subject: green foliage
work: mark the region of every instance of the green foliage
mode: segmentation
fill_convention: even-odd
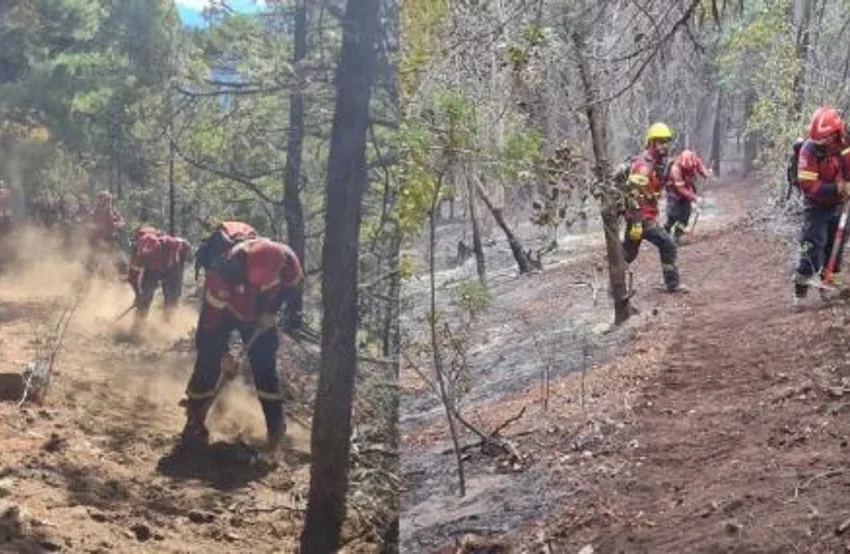
[[[516,73],[522,72],[529,64],[533,56],[541,49],[545,47],[549,44],[549,36],[547,30],[542,26],[535,24],[528,24],[521,28],[517,42],[503,45],[504,55],[512,70]]]
[[[753,94],[756,99],[746,123],[747,131],[771,138],[770,144],[759,154],[763,165],[779,167],[784,164],[789,145],[799,134],[806,114],[795,114],[795,82],[801,70],[796,47],[796,29],[787,16],[792,6],[791,0],[772,1],[759,1],[748,4],[743,16],[722,35],[717,60],[719,83],[728,91],[742,95]]]
[[[141,187],[150,184],[161,170],[147,156],[154,147],[151,129],[160,125],[168,91],[166,61],[175,44],[168,38],[177,35],[179,25],[174,8],[170,3],[135,0],[112,2],[105,0],[42,0],[25,7],[23,2],[0,15],[0,66],[8,70],[0,81],[0,118],[44,129],[53,140],[56,153],[45,160],[49,167],[54,161],[59,169],[64,167],[63,157],[67,155],[87,159],[85,167],[90,179],[65,179],[62,172],[42,171],[38,178],[21,178],[34,189],[28,191],[28,197],[59,188],[92,191],[107,184],[94,182],[94,178],[114,173],[115,164],[120,160],[126,176]]]
[[[486,285],[478,279],[464,281],[458,284],[456,292],[456,299],[461,309],[472,317],[474,317],[484,312],[490,305],[492,299],[489,290]]]
[[[474,112],[469,99],[458,90],[444,89],[436,92],[434,100],[434,111],[437,125],[434,129],[443,155],[449,158],[457,157],[458,151],[472,148],[472,136],[475,126]]]
[[[402,162],[399,189],[399,197],[396,207],[397,217],[401,231],[407,233],[415,231],[420,225],[439,197],[438,180],[429,170],[428,166],[431,147],[428,133],[424,128],[403,122],[396,137],[397,146]]]
[[[408,280],[414,276],[414,266],[410,256],[402,254],[400,258],[399,263],[398,269],[400,273],[400,278],[403,280]]]
[[[542,47],[548,45],[549,39],[547,31],[544,27],[534,24],[529,24],[522,28],[521,35],[524,41],[531,47]]]
[[[543,160],[544,137],[542,132],[536,129],[529,129],[514,132],[507,135],[504,141],[504,148],[498,155],[500,176],[507,181],[526,181],[539,179]]]
[[[509,64],[515,72],[520,72],[527,64],[529,60],[529,57],[525,49],[520,46],[514,45],[508,45],[505,49],[505,55]]]
[[[406,108],[408,99],[414,94],[419,84],[420,75],[438,49],[440,42],[439,26],[448,13],[449,5],[448,0],[410,0],[401,3],[400,19],[401,23],[400,34],[404,37],[402,54],[399,63],[400,84],[402,104],[402,109]]]
[[[442,89],[435,92],[427,108],[431,124],[404,122],[395,137],[402,162],[397,215],[401,231],[408,234],[417,230],[428,215],[437,205],[440,200],[451,197],[454,192],[448,178],[462,156],[473,147],[474,113],[469,99],[460,92],[450,89]]]

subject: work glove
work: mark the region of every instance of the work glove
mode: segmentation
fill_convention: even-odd
[[[639,241],[642,237],[643,230],[643,226],[641,222],[634,222],[631,226],[628,233],[629,238],[634,241]]]

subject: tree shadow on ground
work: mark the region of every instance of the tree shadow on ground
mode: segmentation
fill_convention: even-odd
[[[158,434],[156,431],[158,422],[157,411],[161,408],[158,404],[139,394],[131,403],[127,403],[123,408],[126,417],[122,417],[109,426],[104,426],[103,433],[107,440],[104,446],[113,452],[126,455],[131,452],[140,443],[155,447],[161,446]]]
[[[67,544],[40,531],[31,531],[24,536],[4,543],[0,542],[0,552],[5,553],[5,552],[19,554],[44,554],[50,552],[58,552],[65,551]]]
[[[224,486],[230,485],[232,491],[237,484],[250,482],[249,478],[260,478],[266,474],[256,469],[252,470],[230,471],[219,466],[217,470],[210,467],[209,461],[200,460],[199,465],[206,463],[210,472],[218,471],[242,475],[241,479],[222,479],[217,490],[206,490],[199,495],[186,493],[185,487],[169,485],[161,482],[157,483],[143,478],[117,479],[104,476],[97,466],[81,466],[65,461],[45,472],[54,475],[48,480],[54,485],[65,489],[68,505],[91,507],[100,512],[90,512],[90,516],[97,521],[109,521],[122,517],[122,512],[129,510],[134,513],[159,514],[166,517],[186,516],[193,510],[215,510],[222,502],[222,492],[226,493]],[[147,519],[158,519],[151,515]]]
[[[264,478],[278,468],[278,462],[267,459],[259,449],[241,442],[231,443],[220,441],[201,448],[187,448],[178,444],[168,453],[162,457],[157,465],[157,472],[165,476],[178,480],[199,480],[220,491],[232,491],[245,487],[251,483]]]

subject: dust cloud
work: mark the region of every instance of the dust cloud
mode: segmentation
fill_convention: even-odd
[[[194,361],[192,334],[198,315],[197,300],[187,298],[188,287],[184,287],[184,299],[173,313],[170,321],[165,322],[161,291],[157,292],[147,318],[138,329],[134,328],[134,313],[128,313],[118,319],[134,302],[133,292],[125,280],[108,262],[101,261],[98,272],[90,275],[84,266],[90,252],[80,236],[65,236],[26,226],[15,233],[14,240],[8,242],[11,263],[7,263],[0,274],[0,287],[4,300],[34,306],[47,300],[49,313],[43,318],[56,322],[62,312],[76,302],[75,312],[56,360],[56,373],[69,381],[69,389],[76,391],[98,389],[116,400],[121,407],[113,416],[143,422],[152,429],[175,433],[179,431],[185,418],[185,411],[179,407]],[[263,414],[255,392],[248,382],[238,379],[225,385],[210,414],[208,422],[213,440],[240,440],[251,445],[264,441],[266,432]],[[309,429],[288,418],[288,438],[302,450],[309,451]],[[95,406],[79,406],[84,410],[100,410]]]

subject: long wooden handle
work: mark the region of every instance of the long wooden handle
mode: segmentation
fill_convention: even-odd
[[[850,211],[850,202],[846,202],[840,218],[838,227],[836,231],[833,244],[828,262],[823,272],[822,277],[822,281],[829,281],[834,271],[838,255],[842,247],[843,237],[847,219]]]

